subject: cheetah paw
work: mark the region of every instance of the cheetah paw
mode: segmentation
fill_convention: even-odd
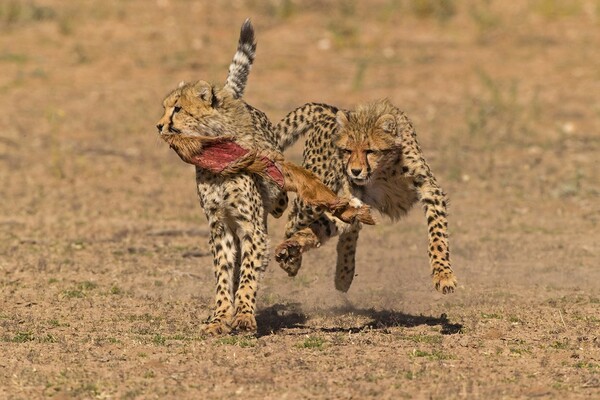
[[[282,243],[276,248],[275,253],[275,259],[279,264],[281,268],[287,272],[290,277],[296,276],[301,266],[302,258],[302,251],[301,246],[298,242],[289,240]]]
[[[446,271],[442,272],[439,272],[433,275],[433,281],[436,289],[444,294],[448,294],[454,292],[457,285],[457,281],[452,271]]]
[[[206,322],[201,326],[200,330],[202,334],[209,336],[218,336],[225,335],[231,332],[232,329],[230,325],[220,320],[212,320]]]
[[[239,332],[252,333],[257,331],[257,325],[256,320],[254,315],[250,313],[243,313],[241,314],[237,314],[234,319],[232,325],[233,329]]]

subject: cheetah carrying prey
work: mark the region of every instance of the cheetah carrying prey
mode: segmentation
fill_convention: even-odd
[[[346,111],[324,104],[309,103],[289,113],[276,127],[281,136],[281,146],[286,149],[301,136],[306,135],[303,166],[314,173],[335,192],[354,196],[394,220],[398,220],[418,201],[422,204],[427,220],[429,236],[429,258],[434,286],[444,294],[454,292],[457,282],[451,268],[447,229],[446,199],[423,156],[413,127],[407,116],[385,99],[358,107],[355,111]],[[286,240],[276,249],[276,258],[282,268],[291,276],[295,276],[301,266],[303,252],[320,245],[332,236],[339,235],[335,279],[336,289],[346,292],[354,279],[356,245],[361,224],[357,222],[346,224],[296,198],[286,228]]]
[[[233,330],[251,332],[256,330],[255,309],[259,275],[264,271],[268,263],[267,213],[280,217],[287,205],[286,190],[294,190],[311,205],[328,207],[340,218],[351,221],[355,218],[367,223],[373,223],[367,207],[354,207],[336,197],[334,193],[319,181],[310,172],[286,162],[277,150],[278,144],[272,125],[264,114],[241,100],[249,71],[254,58],[255,48],[253,28],[248,20],[242,26],[237,52],[230,66],[226,84],[221,88],[207,82],[183,83],[163,100],[164,114],[157,125],[160,136],[173,147],[183,160],[196,165],[196,180],[199,199],[207,217],[210,229],[210,246],[214,259],[214,270],[216,281],[215,310],[201,329],[208,335],[224,334]]]

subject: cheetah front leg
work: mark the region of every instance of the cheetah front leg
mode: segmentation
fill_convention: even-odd
[[[261,224],[257,222],[252,223],[248,221],[243,223],[238,231],[240,240],[241,262],[239,281],[239,285],[235,294],[235,314],[232,325],[232,328],[237,331],[251,333],[257,331],[257,325],[255,317],[257,290],[260,276],[266,269],[268,262],[268,238],[266,230],[266,224]],[[263,216],[259,215],[257,220],[264,220]]]
[[[201,328],[202,333],[213,336],[226,334],[231,331],[231,322],[233,318],[233,290],[235,283],[234,271],[236,260],[236,256],[235,239],[229,227],[217,218],[209,222],[211,236],[209,242],[210,248],[213,255],[214,272],[216,281],[215,308],[213,313],[203,325]]]
[[[447,230],[448,225],[447,220],[447,207],[445,195],[432,176],[416,184],[419,198],[423,206],[427,220],[429,236],[429,245],[428,252],[432,273],[432,277],[435,288],[445,294],[454,292],[457,282],[451,266]]]

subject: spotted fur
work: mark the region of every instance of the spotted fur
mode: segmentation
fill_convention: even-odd
[[[279,148],[287,148],[301,136],[306,135],[303,166],[315,174],[334,191],[354,196],[394,220],[400,219],[416,202],[420,202],[424,210],[428,226],[429,245],[428,254],[434,286],[444,294],[453,292],[456,286],[456,280],[451,267],[447,228],[447,200],[424,158],[412,124],[406,115],[385,99],[357,107],[355,111],[347,111],[325,104],[309,103],[291,112],[275,127],[280,136]],[[296,199],[291,210],[286,228],[286,240],[276,249],[276,258],[282,268],[291,276],[296,275],[301,265],[303,252],[319,246],[329,238],[338,235],[335,287],[344,292],[349,289],[355,274],[355,260],[356,246],[361,226],[358,222],[347,224]]]

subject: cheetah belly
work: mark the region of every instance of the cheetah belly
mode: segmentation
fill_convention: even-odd
[[[287,203],[282,207],[281,200],[285,195],[276,184],[268,182],[263,179],[242,174],[235,177],[224,177],[202,169],[197,167],[196,172],[196,180],[199,199],[202,207],[206,210],[214,210],[211,212],[216,212],[228,214],[236,212],[240,201],[260,202],[268,214],[277,207],[286,209]]]

